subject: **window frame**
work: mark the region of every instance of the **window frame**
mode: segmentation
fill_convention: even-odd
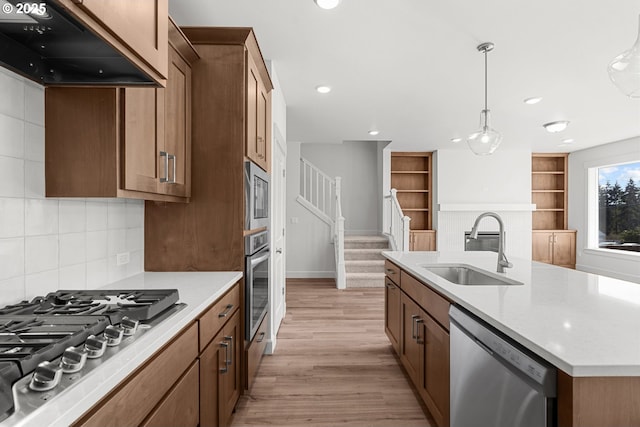
[[[637,261],[640,256],[640,252],[628,251],[603,248],[599,248],[599,190],[598,169],[623,164],[636,163],[640,163],[640,158],[631,158],[627,155],[620,155],[601,159],[596,161],[585,163],[587,190],[587,210],[586,221],[587,225],[586,236],[586,246],[583,250],[587,253],[632,261]]]

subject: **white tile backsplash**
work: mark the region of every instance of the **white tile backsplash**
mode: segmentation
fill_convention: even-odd
[[[24,121],[0,113],[0,155],[9,157],[22,158],[24,154],[24,138]]]
[[[83,289],[94,289],[110,282],[143,272],[144,202],[139,200],[95,199],[65,199],[45,198],[44,89],[0,67],[0,306],[42,295],[60,288]],[[116,265],[116,253],[130,252],[130,263],[120,266]]]

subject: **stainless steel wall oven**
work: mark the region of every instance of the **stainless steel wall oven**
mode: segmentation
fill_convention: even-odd
[[[269,178],[267,172],[262,169],[254,163],[246,160],[245,165],[245,230],[250,230],[269,226]]]
[[[250,341],[254,336],[268,310],[269,302],[269,259],[270,255],[268,230],[245,237],[245,321],[246,339]]]

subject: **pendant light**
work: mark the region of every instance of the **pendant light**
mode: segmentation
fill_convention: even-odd
[[[622,93],[631,98],[640,98],[640,15],[639,17],[638,36],[633,46],[628,50],[619,55],[609,64],[608,69],[609,77]]]
[[[493,153],[498,147],[502,140],[502,135],[490,127],[490,111],[487,106],[487,53],[494,49],[494,44],[490,42],[486,42],[476,46],[479,52],[484,53],[485,59],[485,89],[484,108],[481,113],[480,118],[480,126],[477,131],[468,136],[467,142],[471,150],[477,155],[488,155]]]

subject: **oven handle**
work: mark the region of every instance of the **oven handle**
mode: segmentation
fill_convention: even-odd
[[[250,264],[252,268],[256,265],[264,261],[269,258],[270,254],[269,250],[267,249],[265,254],[255,259],[252,256],[251,259]]]

